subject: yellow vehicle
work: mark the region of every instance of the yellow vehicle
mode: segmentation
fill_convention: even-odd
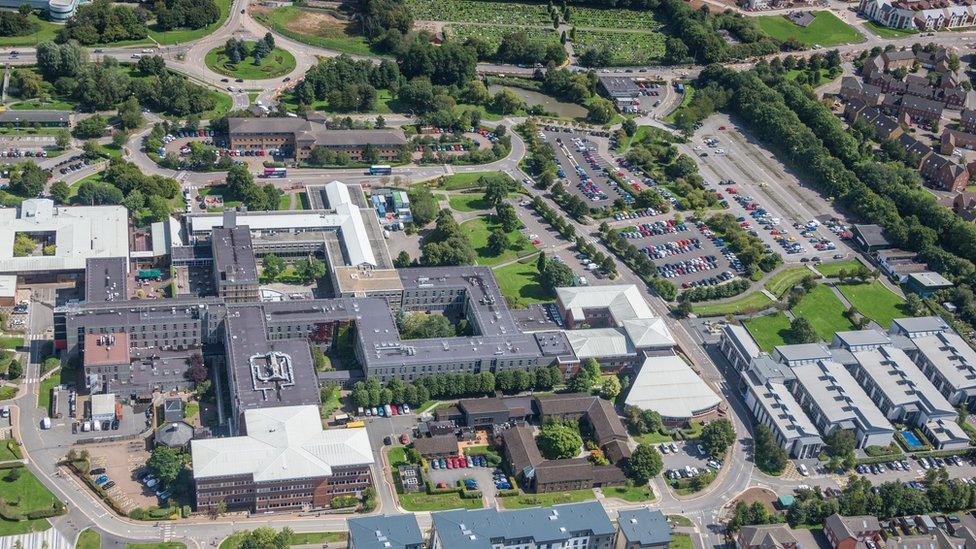
[[[365,422],[363,421],[354,421],[347,423],[345,427],[348,428],[358,428],[365,427]]]

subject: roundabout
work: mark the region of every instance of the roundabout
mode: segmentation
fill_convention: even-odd
[[[279,47],[274,48],[256,63],[253,52],[258,42],[250,41],[242,43],[248,52],[246,56],[240,56],[239,61],[235,63],[228,55],[225,46],[219,46],[210,50],[205,57],[205,64],[211,70],[219,74],[237,79],[252,80],[261,80],[281,77],[290,74],[296,67],[296,59],[290,52]]]

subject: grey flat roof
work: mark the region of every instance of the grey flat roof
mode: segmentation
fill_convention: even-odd
[[[807,344],[800,344],[776,346],[773,350],[789,362],[800,361],[806,361],[822,359],[827,359],[831,357],[830,351],[825,345],[818,343],[811,343]]]
[[[29,123],[40,123],[61,122],[68,123],[72,112],[68,111],[42,110],[7,110],[0,113],[0,123],[10,123],[14,122]]]
[[[358,549],[406,549],[415,545],[422,545],[424,540],[415,515],[411,514],[400,514],[398,515],[389,515],[349,518],[347,522],[349,527],[349,545]]]
[[[923,373],[901,349],[883,346],[872,350],[854,351],[853,355],[859,366],[872,379],[887,401],[896,406],[916,406],[929,417],[949,416],[954,418],[957,414],[954,408]]]
[[[892,331],[902,332],[910,336],[917,333],[951,331],[950,327],[941,317],[935,316],[927,316],[925,317],[912,317],[893,319]]]
[[[883,229],[880,225],[872,224],[857,224],[852,227],[862,238],[868,246],[875,246],[890,245],[889,241],[883,234]]]
[[[798,366],[792,368],[796,380],[810,396],[813,403],[822,413],[828,424],[837,425],[852,421],[856,422],[864,431],[893,431],[893,428],[885,416],[875,405],[851,375],[841,364],[828,360],[820,360],[815,363]]]
[[[123,301],[128,299],[127,291],[128,259],[123,257],[113,258],[90,258],[86,260],[85,281],[85,302]]]
[[[941,288],[952,287],[953,283],[937,272],[929,271],[913,273],[908,275],[909,279],[913,280],[920,285],[927,288]]]
[[[747,360],[757,357],[763,352],[746,328],[740,325],[729,324],[723,327],[723,331],[728,339],[735,347],[739,354]]]
[[[306,405],[318,405],[320,401],[317,379],[313,365],[309,345],[305,340],[294,339],[268,340],[263,310],[258,304],[228,307],[225,325],[226,360],[232,375],[233,394],[237,399],[234,409],[242,411],[257,408]],[[265,357],[275,358],[284,371],[279,375],[267,375],[275,367],[265,364]]]
[[[621,510],[618,514],[618,522],[619,528],[628,543],[635,543],[645,546],[667,545],[671,539],[671,528],[661,510],[644,508],[634,510]]]
[[[851,331],[835,332],[835,340],[848,347],[872,345],[876,346],[890,344],[890,339],[885,333],[875,330],[855,330]]]
[[[211,234],[211,240],[214,258],[214,269],[219,281],[234,284],[256,284],[258,280],[257,265],[252,245],[250,230],[247,226],[238,226],[231,228],[215,227]]]
[[[379,146],[399,146],[407,142],[402,130],[394,129],[350,130],[313,130],[310,134],[314,141],[314,145],[330,147],[357,147],[367,143]]]
[[[306,120],[302,118],[290,117],[263,117],[261,118],[232,118],[228,119],[228,128],[231,135],[239,133],[246,134],[275,133],[292,133],[306,130],[310,127],[310,123]]]
[[[432,513],[433,527],[443,547],[454,549],[490,549],[501,540],[530,540],[536,544],[547,544],[567,541],[573,538],[594,535],[612,535],[615,530],[600,502],[591,502],[558,505],[551,507],[500,511],[494,508],[471,510],[457,510]]]
[[[916,337],[914,342],[920,353],[946,380],[949,386],[954,390],[963,390],[976,388],[976,352],[956,332],[943,332],[935,335]]]
[[[777,429],[786,441],[806,438],[814,440],[820,438],[817,429],[796,400],[783,383],[783,379],[765,378],[761,371],[751,368],[743,372],[742,377],[755,399],[762,407]]]
[[[604,75],[598,75],[598,79],[606,91],[612,96],[632,96],[637,95],[640,89],[632,77]]]

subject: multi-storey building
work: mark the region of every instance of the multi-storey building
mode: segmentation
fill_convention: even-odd
[[[790,375],[788,369],[766,357],[757,357],[741,375],[745,393],[744,400],[759,424],[769,427],[777,441],[792,458],[803,459],[817,456],[822,450],[824,443],[816,428],[787,387],[786,380]]]
[[[371,483],[371,465],[375,462],[365,428],[323,430],[318,406],[284,406],[245,410],[243,414],[244,434],[232,437],[191,440],[191,450],[198,511],[214,511],[222,502],[227,508],[257,512],[290,511],[328,507],[336,496],[359,496]]]
[[[228,118],[230,148],[245,151],[251,150],[275,152],[300,161],[307,159],[314,148],[320,147],[347,154],[352,162],[363,162],[366,146],[371,145],[381,161],[397,161],[407,143],[402,131],[398,129],[350,130],[336,130],[327,128],[323,123],[292,117],[266,117],[262,118]]]
[[[218,297],[229,303],[251,302],[259,300],[259,283],[256,262],[249,228],[231,223],[213,229],[211,236],[214,282]]]
[[[430,545],[431,549],[544,549],[567,548],[612,549],[615,537],[615,530],[601,504],[596,501],[558,505],[548,508],[538,508],[500,511],[494,508],[471,510],[457,510],[432,513],[433,530]]]
[[[415,515],[411,514],[400,514],[398,515],[382,515],[352,518],[347,521],[349,529],[348,549],[424,549],[424,540]]]

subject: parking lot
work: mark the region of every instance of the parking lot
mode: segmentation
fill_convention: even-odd
[[[596,137],[581,132],[551,128],[540,130],[540,136],[552,145],[555,150],[558,169],[557,176],[561,179],[567,192],[580,196],[591,207],[603,207],[611,205],[616,198],[623,198],[630,203],[634,199],[630,192],[619,187],[603,170],[611,168],[609,162],[597,153]]]
[[[115,485],[107,491],[108,495],[120,503],[123,509],[127,512],[137,507],[146,508],[159,504],[158,499],[153,491],[140,483],[137,477],[139,471],[143,469],[150,456],[143,439],[134,440],[86,446],[91,456],[92,469],[105,468],[104,473]]]
[[[697,443],[693,441],[679,441],[668,444],[657,444],[656,446],[662,455],[663,467],[665,478],[670,479],[675,475],[679,478],[689,478],[688,470],[701,474],[708,471],[714,471],[718,468],[708,464],[711,460],[714,466],[718,464],[709,457],[699,450]]]
[[[435,469],[431,466],[428,470],[429,479],[436,486],[440,483],[445,483],[446,487],[455,487],[458,480],[469,479],[474,479],[477,484],[477,489],[481,491],[484,496],[491,500],[495,497],[496,490],[492,475],[493,468],[489,467],[477,467],[445,469]]]

